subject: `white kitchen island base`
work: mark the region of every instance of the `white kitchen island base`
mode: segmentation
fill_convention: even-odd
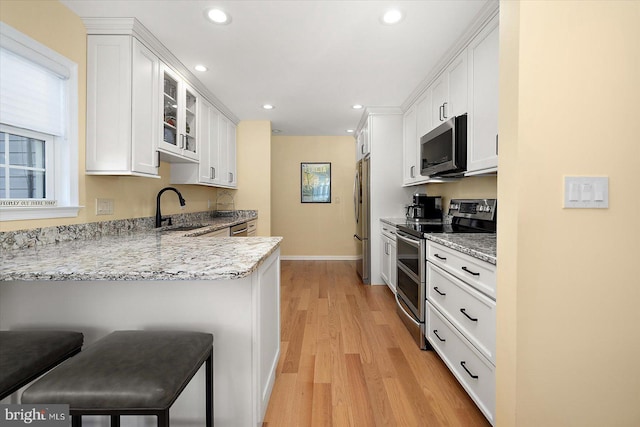
[[[84,333],[86,347],[114,330],[161,329],[202,331],[214,333],[214,422],[217,427],[257,426],[262,422],[275,379],[277,364],[280,352],[280,252],[278,248],[249,276],[233,280],[139,281],[9,281],[0,283],[0,330],[28,328],[77,330]],[[172,427],[192,427],[204,425],[205,415],[204,394],[205,368],[201,368],[171,408],[170,414]],[[122,426],[156,426],[155,417],[122,417]],[[83,426],[109,426],[107,417],[83,417]],[[19,403],[15,395],[5,399],[4,403]]]

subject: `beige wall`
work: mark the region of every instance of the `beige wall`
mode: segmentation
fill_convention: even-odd
[[[258,210],[258,236],[271,236],[271,123],[267,121],[244,121],[239,123],[237,130],[237,159],[238,189],[235,193],[235,205],[237,209]]]
[[[272,213],[272,234],[285,237],[282,243],[282,255],[287,256],[316,257],[354,257],[358,251],[353,236],[355,229],[355,222],[353,212],[353,183],[355,167],[354,137],[310,137],[276,136],[272,138],[271,187]],[[300,203],[300,162],[332,162],[332,204]]]
[[[636,1],[507,1],[501,3],[500,152],[498,195],[501,205],[498,238],[497,422],[499,426],[640,426],[640,309],[640,281],[637,274],[640,234],[638,189],[640,165],[640,85],[640,2]],[[609,209],[562,209],[564,175],[609,175]]]
[[[478,176],[474,177],[466,177],[460,180],[452,182],[428,184],[420,188],[420,192],[424,190],[429,196],[441,196],[443,203],[443,210],[447,213],[450,200],[453,198],[497,198],[497,176]]]
[[[65,56],[78,64],[79,86],[78,90],[79,102],[78,110],[79,140],[79,203],[84,207],[76,218],[64,218],[52,220],[10,221],[0,223],[0,230],[5,231],[59,225],[151,216],[155,215],[156,196],[158,191],[169,184],[169,164],[162,163],[160,170],[162,179],[131,177],[85,176],[86,72],[86,31],[79,17],[57,1],[35,1],[29,0],[11,1],[1,0],[0,5],[0,20]],[[215,201],[216,189],[200,186],[184,186],[175,186],[181,191],[187,202],[185,209],[181,211],[175,195],[165,194],[162,198],[162,206],[163,214],[203,211],[207,209],[209,200]],[[96,197],[114,199],[114,215],[95,216]]]

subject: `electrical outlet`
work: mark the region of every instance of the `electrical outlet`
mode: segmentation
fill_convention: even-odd
[[[96,198],[96,215],[112,215],[114,212],[114,200],[112,199],[102,199],[98,198],[97,200]]]

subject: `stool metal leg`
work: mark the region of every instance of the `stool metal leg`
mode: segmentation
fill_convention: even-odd
[[[118,415],[111,415],[110,418],[110,427],[120,427],[120,416]]]
[[[169,427],[169,409],[168,409],[158,412],[157,417],[157,427]]]
[[[213,350],[211,352],[205,363],[206,363],[206,427],[213,427]]]
[[[82,420],[81,415],[72,415],[71,417],[72,423],[72,427],[82,427]]]

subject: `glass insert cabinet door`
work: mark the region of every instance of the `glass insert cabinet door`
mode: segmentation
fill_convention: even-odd
[[[166,71],[164,71],[163,104],[164,102],[163,109],[164,115],[163,120],[164,134],[163,139],[165,143],[177,146],[178,144],[178,80],[171,75]]]
[[[196,119],[197,121],[198,96],[194,90],[169,69],[163,68],[163,142],[174,148],[170,150],[190,157],[195,157],[197,145],[196,131],[197,127]]]

